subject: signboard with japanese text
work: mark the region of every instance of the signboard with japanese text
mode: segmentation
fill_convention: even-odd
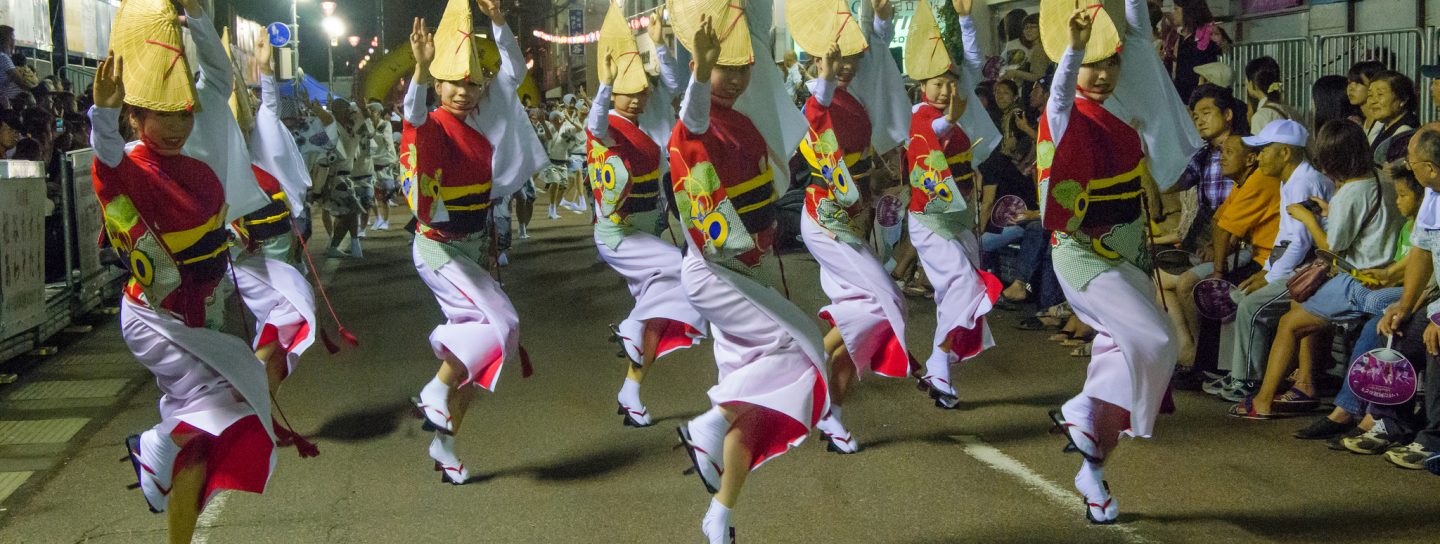
[[[45,318],[44,250],[45,214],[48,206],[45,183],[40,163],[4,161],[1,168],[11,170],[0,174],[0,337],[8,337],[39,325]],[[34,175],[7,176],[25,170]]]

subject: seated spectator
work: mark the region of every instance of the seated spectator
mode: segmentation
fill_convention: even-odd
[[[44,161],[45,158],[43,154],[41,145],[37,140],[27,137],[18,141],[10,158],[11,160],[32,161]]]
[[[1364,123],[1365,117],[1363,110],[1367,99],[1369,85],[1374,75],[1387,69],[1383,63],[1372,60],[1367,60],[1353,63],[1346,76],[1347,81],[1346,94],[1348,101],[1355,109],[1353,120],[1359,123]],[[1324,126],[1317,123],[1316,126]]]
[[[1408,242],[1396,245],[1401,229],[1418,209],[1418,201],[1407,197],[1404,210],[1400,209],[1395,187],[1381,181],[1372,167],[1369,155],[1354,150],[1363,148],[1364,135],[1360,128],[1347,120],[1334,120],[1322,127],[1316,139],[1316,167],[1337,183],[1337,189],[1330,203],[1313,197],[1326,223],[1303,203],[1288,206],[1286,212],[1306,226],[1318,249],[1330,252],[1360,270],[1354,276],[1341,270],[1304,302],[1292,302],[1290,311],[1282,317],[1267,362],[1264,380],[1254,397],[1234,406],[1229,414],[1252,419],[1270,419],[1278,415],[1311,412],[1319,403],[1312,379],[1315,359],[1324,357],[1328,343],[1318,341],[1335,321],[1362,319],[1379,314],[1401,297],[1400,289],[1386,289],[1398,285],[1403,277]],[[1301,346],[1312,348],[1300,351],[1294,385],[1280,397],[1276,396]]]
[[[1227,326],[1234,330],[1230,345],[1221,347],[1221,368],[1230,371],[1226,377],[1205,384],[1204,391],[1238,403],[1254,393],[1264,365],[1264,357],[1269,351],[1271,320],[1277,318],[1289,308],[1286,282],[1313,248],[1313,238],[1304,224],[1288,214],[1281,213],[1278,233],[1266,268],[1241,282],[1235,320]],[[1308,131],[1296,121],[1278,120],[1266,126],[1260,134],[1242,139],[1248,147],[1263,147],[1258,156],[1258,170],[1268,176],[1286,180],[1281,189],[1280,209],[1317,197],[1327,201],[1334,191],[1334,182],[1311,166],[1306,149]]]
[[[14,110],[6,109],[0,109],[0,158],[8,159],[12,159],[17,144],[23,136],[21,131],[22,127],[19,116]]]
[[[1278,62],[1272,57],[1264,56],[1251,60],[1245,67],[1247,98],[1250,108],[1249,121],[1251,133],[1255,135],[1272,122],[1278,120],[1289,120],[1297,117],[1291,107],[1283,102],[1283,93],[1282,76]]]
[[[1372,151],[1379,149],[1384,142],[1395,135],[1414,130],[1419,124],[1416,114],[1419,103],[1414,84],[1410,78],[1397,72],[1387,70],[1374,74],[1367,89],[1366,111],[1368,115],[1365,130],[1368,142]]]
[[[1258,169],[1259,150],[1246,146],[1241,137],[1230,137],[1221,146],[1221,174],[1230,179],[1240,180],[1231,195],[1215,213],[1208,261],[1180,275],[1176,280],[1177,301],[1188,327],[1176,329],[1182,347],[1180,364],[1194,363],[1195,348],[1198,343],[1200,315],[1193,296],[1195,285],[1203,279],[1222,278],[1232,283],[1239,283],[1262,269],[1268,260],[1279,228],[1281,179],[1266,174]],[[1200,375],[1181,376],[1181,382],[1193,383]],[[1190,349],[1188,362],[1184,346],[1188,343]]]

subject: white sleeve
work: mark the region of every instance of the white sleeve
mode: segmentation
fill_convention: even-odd
[[[119,124],[120,108],[102,108],[93,105],[88,112],[91,122],[91,140],[95,155],[104,164],[112,168],[118,166],[124,157],[125,151],[125,142],[119,131]]]
[[[711,99],[711,85],[707,82],[700,82],[698,78],[692,77],[686,91],[681,107],[681,120],[689,132],[696,135],[703,134],[709,130]]]
[[[888,48],[888,44],[893,40],[895,29],[894,24],[891,20],[887,20],[877,17],[873,17],[873,23],[872,27],[874,42],[871,43],[885,44],[884,47]]]
[[[656,48],[658,59],[660,81],[662,85],[672,93],[679,92],[680,80],[677,74],[678,68],[678,59],[670,57],[668,47],[663,45],[657,45]]]
[[[838,86],[836,82],[817,77],[807,82],[806,85],[814,99],[823,107],[829,107],[833,102],[834,95]]]
[[[186,26],[191,32],[192,40],[196,47],[196,56],[200,66],[200,75],[197,79],[196,85],[199,92],[223,93],[228,99],[233,87],[233,72],[222,42],[213,25],[204,13],[191,14],[186,12]]]
[[[424,102],[424,95],[425,91],[430,86],[417,84],[412,77],[403,100],[404,120],[414,127],[418,127],[422,125],[427,121],[429,112]]]
[[[1076,98],[1076,87],[1078,79],[1078,72],[1085,53],[1068,47],[1058,63],[1051,85],[1051,95],[1046,108],[1046,115],[1049,125],[1052,143],[1058,147],[1063,136]]]
[[[963,56],[962,69],[966,72],[967,80],[977,82],[981,80],[983,58],[978,41],[977,32],[973,20],[970,16],[959,17],[959,23],[962,33]]]
[[[1152,23],[1149,19],[1149,15],[1148,6],[1145,0],[1125,0],[1125,15],[1127,23],[1130,27],[1129,31],[1133,35],[1148,36],[1152,35]]]
[[[527,72],[526,61],[516,38],[510,28],[506,25],[492,24],[495,40],[498,47],[501,59],[499,75],[502,81],[508,83],[509,88],[518,89],[525,79]]]
[[[600,82],[595,96],[592,100],[586,123],[586,129],[597,138],[604,139],[608,138],[608,114],[611,103],[612,86]]]
[[[952,123],[944,114],[932,121],[932,129],[938,137],[942,138],[946,137],[949,133],[956,125],[956,123]]]

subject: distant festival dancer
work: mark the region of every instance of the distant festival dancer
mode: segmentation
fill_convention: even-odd
[[[1069,2],[1054,1],[1041,4],[1040,24],[1046,52],[1057,64],[1049,101],[1039,127],[1037,154],[1042,221],[1045,228],[1054,231],[1053,263],[1065,294],[1077,316],[1096,331],[1084,390],[1051,414],[1057,429],[1085,459],[1075,479],[1076,488],[1083,494],[1087,519],[1096,524],[1114,523],[1119,511],[1103,473],[1103,464],[1122,436],[1150,437],[1178,357],[1170,322],[1157,303],[1147,244],[1149,200],[1159,202],[1154,181],[1167,186],[1177,180],[1181,162],[1198,148],[1199,139],[1175,93],[1153,91],[1168,88],[1165,72],[1149,40],[1151,34],[1147,7],[1143,0],[1126,0],[1124,36],[1101,5],[1076,8]],[[1144,134],[1105,108],[1106,101],[1121,102],[1121,110],[1144,116]]]
[[[865,105],[876,97],[851,94],[864,57],[879,55],[890,64],[890,74],[864,74],[872,78],[886,77],[895,88],[881,90],[903,100],[904,92],[899,75],[886,47],[870,48],[867,41],[888,45],[894,32],[889,20],[894,14],[888,0],[872,0],[876,11],[872,24],[859,23],[842,0],[792,0],[786,4],[788,26],[797,44],[817,59],[818,77],[810,82],[811,96],[804,106],[810,129],[799,147],[811,170],[801,225],[803,240],[820,267],[821,286],[832,302],[820,310],[820,317],[833,326],[824,337],[830,373],[831,409],[815,427],[828,439],[827,450],[844,454],[858,452],[858,443],[841,422],[841,408],[850,387],[866,371],[895,379],[909,376],[911,358],[905,345],[905,302],[898,288],[870,250],[859,220],[870,217],[863,211],[870,203],[870,175],[877,150],[872,144],[872,124],[904,126],[906,119],[899,115],[886,119],[883,109],[873,116]]]
[[[654,134],[669,134],[675,123],[669,92],[652,92],[635,39],[620,6],[612,4],[602,27],[597,52],[601,60],[600,83],[587,120],[587,165],[589,178],[595,180],[596,218],[594,234],[601,258],[624,277],[637,304],[618,328],[618,337],[629,359],[627,374],[616,401],[625,426],[644,427],[652,425],[650,414],[640,398],[640,389],[647,372],[660,356],[700,343],[707,325],[690,303],[681,284],[681,251],[673,244],[659,238],[659,219],[664,212],[661,188],[662,169],[666,156],[661,146],[668,138],[657,141]],[[660,47],[662,81],[675,82],[673,66]],[[655,24],[651,35],[658,35],[661,25]],[[615,109],[611,109],[613,92]]]
[[[302,354],[314,343],[319,325],[315,318],[314,293],[303,271],[302,250],[292,221],[304,213],[303,199],[311,184],[302,154],[291,135],[280,119],[278,105],[279,94],[272,64],[273,48],[263,40],[257,46],[257,59],[261,72],[261,103],[258,111],[251,112],[249,94],[239,77],[230,103],[242,130],[247,136],[253,170],[261,188],[271,198],[267,206],[232,223],[238,242],[233,265],[236,285],[242,299],[256,319],[253,343],[256,356],[265,366],[272,400],[282,381],[292,373]],[[302,458],[319,453],[314,446],[286,426],[276,422],[274,426],[282,446],[298,445]]]
[[[199,49],[199,91],[188,70],[170,69],[186,63],[178,15],[169,0],[126,0],[118,9],[109,55],[98,69],[94,87],[95,105],[90,112],[95,153],[92,182],[102,209],[106,237],[131,272],[120,302],[122,336],[134,356],[157,378],[161,422],[143,433],[126,438],[126,446],[143,496],[152,512],[168,512],[169,542],[190,542],[204,504],[222,489],[263,493],[274,463],[274,439],[265,374],[244,340],[218,331],[228,277],[227,200],[235,214],[257,209],[265,199],[252,178],[228,167],[236,159],[249,163],[226,143],[239,138],[239,130],[226,103],[232,84],[230,67],[213,24],[195,0],[185,1],[186,22]],[[121,107],[140,142],[127,144],[120,132]]]
[[[497,0],[479,0],[479,6],[488,17],[499,53],[498,65],[482,61],[482,38],[474,34],[470,0],[450,0],[435,34],[427,34],[423,19],[414,19],[410,43],[418,64],[404,99],[404,121],[400,155],[408,202],[419,221],[413,251],[415,266],[422,280],[430,287],[448,320],[429,335],[433,354],[443,362],[436,376],[424,386],[415,402],[426,422],[425,429],[436,431],[428,450],[445,482],[460,486],[468,481],[468,472],[454,451],[454,441],[475,390],[470,384],[493,392],[505,363],[520,357],[523,370],[526,362],[519,346],[518,316],[511,302],[485,268],[492,261],[492,202],[517,190],[547,162],[544,153],[516,93],[525,78],[526,62]],[[427,112],[425,90],[434,81],[441,107]]]
[[[964,44],[963,66],[955,66],[945,46],[931,8],[926,0],[919,0],[905,46],[905,65],[908,76],[922,83],[923,101],[914,107],[907,153],[909,182],[912,186],[908,230],[928,279],[934,285],[937,325],[930,354],[919,384],[941,409],[956,409],[960,403],[949,371],[952,363],[974,357],[995,344],[984,316],[991,310],[1001,288],[998,280],[980,268],[979,242],[975,234],[977,211],[970,200],[977,187],[975,165],[998,143],[998,132],[981,107],[967,108],[980,77],[981,58],[974,24],[969,16],[971,0],[954,0]],[[990,141],[982,144],[980,134],[990,134]]]
[[[767,63],[771,54],[763,40],[751,40],[747,12],[762,21],[755,28],[770,29],[768,2],[752,2],[763,9],[749,10],[732,2],[710,3],[680,0],[671,4],[672,23],[686,48],[695,54],[694,73],[682,104],[681,118],[670,143],[676,202],[689,246],[682,265],[682,281],[692,304],[711,325],[719,383],[708,392],[713,408],[677,429],[705,488],[715,494],[700,527],[710,543],[734,542],[731,514],[749,472],[802,442],[829,406],[824,358],[814,321],[775,290],[777,258],[770,258],[776,229],[774,173],[768,156],[777,146],[767,135],[780,139],[778,156],[788,156],[801,135],[784,142],[784,127],[805,126],[799,112],[785,99],[779,72]],[[744,113],[738,104],[754,76],[754,108],[772,108],[766,113]],[[757,57],[767,62],[751,74]]]

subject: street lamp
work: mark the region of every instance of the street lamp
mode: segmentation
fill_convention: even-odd
[[[334,7],[334,2],[322,2],[322,8],[327,14],[322,21],[322,27],[330,39],[330,47],[327,51],[327,83],[329,87],[327,91],[327,102],[334,96],[333,89],[333,52],[338,43],[339,37],[345,33],[345,26],[343,21],[333,15]]]

